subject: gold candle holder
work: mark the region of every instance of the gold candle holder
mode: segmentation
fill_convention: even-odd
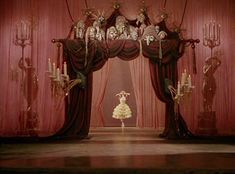
[[[209,23],[204,25],[203,30],[203,45],[209,47],[211,50],[211,56],[212,58],[212,54],[213,48],[220,45],[220,32],[221,28],[220,24],[216,24],[215,22],[211,22]]]

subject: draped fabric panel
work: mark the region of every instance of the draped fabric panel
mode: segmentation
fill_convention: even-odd
[[[112,66],[111,62],[109,61],[107,61],[104,66],[100,70],[93,72],[93,85],[92,98],[91,117],[91,127],[102,127],[105,125],[104,114],[104,109],[103,102],[106,88],[109,75],[110,69]]]
[[[133,60],[129,61],[130,70],[131,74],[131,78],[133,85],[134,93],[136,101],[137,108],[136,125],[137,127],[144,128],[148,127],[150,128],[154,128],[157,130],[161,131],[164,127],[165,104],[159,100],[157,96],[155,94],[151,80],[149,65],[149,60],[141,55],[140,56]]]
[[[91,105],[92,91],[92,72],[87,75],[86,85],[82,88],[84,89],[79,89],[79,86],[74,86],[76,87],[72,88],[69,94],[68,98],[66,102],[66,106],[67,110],[66,111],[66,115],[63,127],[51,137],[61,138],[65,138],[76,137],[83,138],[87,136],[85,135],[88,135],[90,124]]]
[[[118,57],[122,59],[123,60],[131,60],[136,58],[139,54],[139,42],[131,42],[131,40],[115,40],[113,41],[108,41],[108,45],[109,55],[110,58],[114,57]]]
[[[169,92],[168,91],[165,81],[165,79],[169,79],[172,83],[173,86],[176,86],[177,79],[177,61],[172,61],[162,65],[157,64],[153,64],[151,61],[149,62],[150,68],[151,80],[156,94],[160,100],[166,103],[165,122],[165,127],[164,131],[161,136],[164,137],[170,138],[183,137],[187,137],[192,136],[192,134],[188,129],[186,124],[183,118],[180,113],[175,111],[175,104]]]

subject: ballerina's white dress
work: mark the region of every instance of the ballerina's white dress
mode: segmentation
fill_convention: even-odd
[[[120,93],[115,96],[119,96],[119,98],[120,104],[119,104],[115,107],[113,111],[113,115],[112,117],[116,119],[120,119],[122,123],[124,119],[129,118],[133,115],[132,114],[130,107],[126,104],[126,96],[130,95],[131,94],[124,92],[126,91],[121,91]]]

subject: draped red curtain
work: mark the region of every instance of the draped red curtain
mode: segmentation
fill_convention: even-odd
[[[93,86],[95,86],[92,90],[92,99],[91,118],[91,127],[103,127],[105,124],[105,119],[103,102],[109,76],[110,70],[112,67],[112,65],[110,61],[107,61],[103,67],[99,70],[94,72],[93,75]]]
[[[153,86],[151,82],[151,78],[149,64],[149,60],[144,57],[141,54],[140,56],[133,60],[129,61],[130,70],[131,74],[131,78],[133,85],[137,108],[136,106],[136,126],[142,128],[153,128],[157,130],[161,131],[164,129],[165,113],[165,103],[159,100],[158,96],[156,96]]]
[[[177,61],[172,60],[162,65],[156,64],[150,61],[149,63],[151,78],[152,84],[154,88],[155,92],[158,97],[162,102],[166,103],[165,122],[165,128],[162,134],[161,133],[161,137],[174,138],[181,137],[192,137],[193,135],[189,129],[188,128],[181,114],[175,111],[174,106],[175,108],[175,104],[169,92],[165,91],[167,90],[166,82],[165,84],[165,79],[167,79],[171,81],[174,86],[175,86],[178,78],[177,75]]]

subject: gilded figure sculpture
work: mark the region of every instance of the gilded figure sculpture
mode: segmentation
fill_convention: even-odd
[[[218,58],[219,57],[213,56],[215,57],[210,57],[206,59],[205,64],[203,67],[204,80],[203,81],[203,92],[202,90],[203,98],[203,107],[205,112],[210,112],[212,111],[212,107],[214,96],[216,92],[216,82],[214,76],[214,74],[218,67],[220,66],[221,62]]]

